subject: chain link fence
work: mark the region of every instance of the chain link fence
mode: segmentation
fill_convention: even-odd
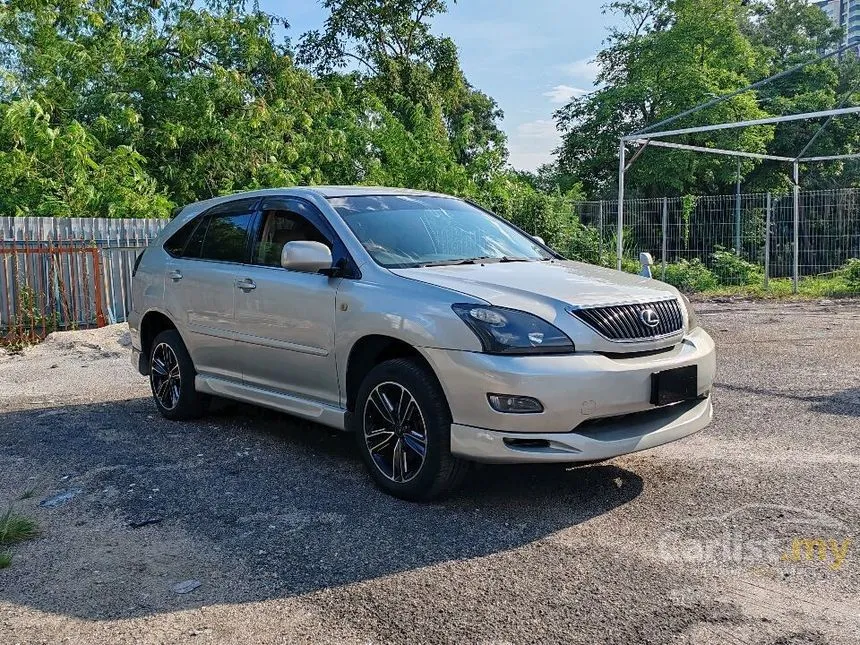
[[[650,252],[655,260],[654,276],[677,282],[681,273],[697,274],[699,285],[689,284],[690,290],[700,290],[722,286],[759,285],[766,288],[773,278],[798,279],[844,275],[852,258],[860,258],[860,188],[799,192],[798,243],[798,264],[794,267],[794,198],[792,194],[747,193],[738,195],[696,196],[625,200],[623,224],[623,256],[625,266],[631,266],[641,252]],[[582,224],[595,227],[599,231],[601,263],[612,264],[616,259],[618,201],[588,201],[575,204],[574,214]]]

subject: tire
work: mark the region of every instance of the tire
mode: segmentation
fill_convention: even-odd
[[[370,371],[359,388],[352,423],[359,451],[375,483],[384,491],[398,498],[413,501],[425,501],[447,495],[459,485],[468,468],[468,463],[451,455],[450,448],[451,417],[444,394],[435,377],[428,368],[411,359],[393,359],[380,364]]]
[[[154,401],[162,416],[170,420],[187,420],[199,418],[205,413],[209,398],[197,392],[194,383],[196,371],[184,343],[177,330],[167,330],[160,333],[153,341],[149,359],[149,368],[150,383]]]

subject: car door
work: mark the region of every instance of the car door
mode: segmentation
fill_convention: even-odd
[[[236,300],[237,341],[240,347],[239,355],[245,384],[275,390],[338,405],[339,395],[334,348],[335,295],[341,278],[332,278],[322,274],[283,269],[280,263],[282,248],[289,241],[318,241],[334,249],[333,256],[337,260],[340,244],[324,217],[312,204],[296,198],[268,198],[262,202],[252,244],[251,263],[243,267],[237,281]]]
[[[245,199],[220,205],[203,214],[181,251],[168,263],[165,284],[166,300],[170,311],[179,328],[196,368],[200,373],[216,375],[240,381],[242,377],[241,368],[236,364],[235,355],[236,350],[235,299],[237,271],[248,258],[250,233],[255,215],[254,208],[259,199]]]

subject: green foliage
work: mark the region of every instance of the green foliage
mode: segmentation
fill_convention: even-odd
[[[10,506],[3,515],[0,515],[0,546],[6,546],[29,540],[39,536],[40,530],[37,523],[33,520],[16,512]]]
[[[616,183],[618,141],[622,136],[673,115],[717,95],[726,94],[762,76],[767,71],[761,56],[741,30],[747,10],[742,0],[718,2],[711,0],[621,0],[608,3],[608,11],[624,16],[630,29],[612,28],[606,47],[597,56],[599,90],[575,99],[555,115],[564,135],[558,158],[561,169],[579,178],[590,194],[600,194]],[[711,155],[696,155],[674,150],[654,150],[647,152],[648,162],[633,164],[629,177],[630,186],[649,195],[711,192],[717,186],[728,184],[736,173],[735,160]],[[694,140],[699,145],[763,152],[774,135],[771,127],[757,127],[736,131],[707,133]],[[696,115],[697,122],[710,123],[760,118],[767,114],[758,106],[754,93],[745,93]]]
[[[715,289],[718,285],[718,278],[697,258],[691,261],[681,260],[675,263],[667,264],[664,281],[685,292],[701,292]]]
[[[17,512],[10,506],[0,517],[0,547],[6,547],[38,537],[42,533],[37,522]],[[12,552],[4,549],[0,551],[0,570],[9,567],[12,561]]]
[[[157,216],[167,216],[172,203],[157,191],[155,182],[145,171],[143,157],[127,145],[105,146],[76,119],[52,127],[51,117],[35,99],[20,99],[0,105],[0,200],[0,212],[18,215],[49,216]]]
[[[57,330],[59,325],[59,313],[55,311],[43,313],[38,301],[38,295],[33,288],[22,282],[17,288],[18,301],[15,308],[16,318],[12,326],[21,328],[31,331],[45,329],[47,334]]]
[[[477,197],[494,192],[514,192],[527,181],[505,171],[506,140],[497,123],[502,115],[495,101],[471,86],[460,68],[454,43],[431,32],[429,20],[447,7],[442,0],[325,0],[330,15],[322,30],[305,34],[296,52],[282,34],[288,23],[241,0],[164,1],[134,0],[11,0],[0,6],[0,194],[0,213],[61,216],[166,217],[174,206],[244,189],[301,184],[389,184]]]
[[[556,173],[576,176],[591,197],[608,197],[617,185],[617,151],[620,137],[809,60],[841,43],[845,39],[820,8],[805,0],[614,0],[606,8],[621,18],[595,59],[600,69],[597,92],[575,98],[555,114],[563,138]],[[816,62],[799,71],[673,123],[672,128],[714,124],[775,115],[802,113],[856,104],[860,98],[860,57],[849,55]],[[729,193],[737,172],[736,159],[681,151],[650,148],[628,173],[628,193],[636,196]],[[772,154],[794,158],[812,138],[822,122],[811,120],[761,127],[703,133],[673,139],[681,143]],[[860,143],[860,122],[836,118],[808,152],[817,155],[834,155],[855,151]],[[784,165],[745,159],[741,165],[742,178],[750,190],[779,192],[789,186]],[[806,188],[843,186],[860,181],[860,166],[834,164],[813,164],[802,169]]]
[[[841,276],[835,275],[802,278],[799,282],[798,294],[794,293],[793,279],[787,278],[771,279],[766,290],[763,284],[720,286],[699,293],[704,297],[766,299],[809,299],[855,297],[860,295],[860,289],[849,286]]]
[[[842,275],[847,285],[858,292],[860,292],[860,258],[851,258],[840,272]]]
[[[717,246],[712,256],[712,271],[721,285],[741,284],[746,285],[763,283],[763,268],[747,261],[736,255],[735,250],[727,250],[721,246]]]
[[[685,250],[689,250],[690,240],[690,223],[697,204],[697,197],[693,195],[684,195],[682,199],[681,210],[682,234],[682,240]]]

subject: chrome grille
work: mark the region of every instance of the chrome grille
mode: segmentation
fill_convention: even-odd
[[[647,303],[576,309],[569,310],[571,314],[578,318],[609,340],[626,342],[659,338],[677,333],[683,329],[683,315],[677,299]],[[647,309],[652,309],[660,320],[656,326],[652,327],[643,322],[641,312]]]

